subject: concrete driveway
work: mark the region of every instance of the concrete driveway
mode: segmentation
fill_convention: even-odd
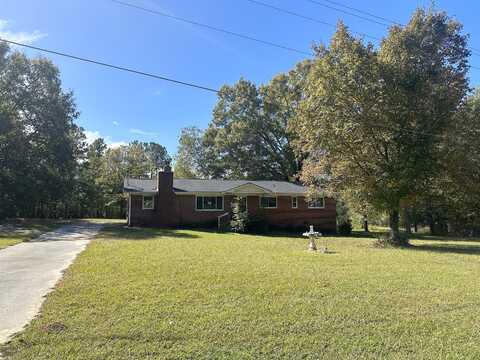
[[[35,239],[0,250],[0,343],[7,341],[10,336],[19,331],[32,320],[39,310],[46,294],[52,289],[61,277],[63,272],[73,261],[78,254],[83,251],[88,243],[98,233],[102,224],[83,223],[66,225],[54,231],[46,233]]]

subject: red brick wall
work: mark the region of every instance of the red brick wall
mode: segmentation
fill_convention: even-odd
[[[218,216],[226,213],[231,211],[231,204],[233,197],[231,196],[224,196],[224,210],[212,211],[195,211],[196,206],[195,202],[197,198],[193,195],[176,195],[177,215],[179,219],[179,225],[191,225],[206,224],[211,223],[216,224]]]
[[[132,226],[143,225],[157,225],[158,219],[159,217],[156,211],[158,208],[158,196],[155,196],[154,205],[154,210],[143,210],[142,207],[143,197],[140,195],[131,195],[131,199],[130,210],[131,211],[130,218],[131,224]]]
[[[329,198],[325,198],[325,208],[321,209],[309,209],[304,197],[298,197],[298,208],[292,208],[291,196],[277,196],[277,208],[273,209],[264,209],[259,207],[259,200],[258,196],[249,196],[247,201],[249,214],[258,214],[265,217],[268,223],[274,225],[281,227],[296,227],[314,225],[316,229],[334,232],[336,229],[336,204],[334,199]]]
[[[132,194],[131,211],[131,225],[167,226],[210,225],[216,224],[217,216],[231,211],[231,204],[233,196],[224,196],[224,210],[214,211],[195,211],[195,195],[177,195],[167,192],[160,192],[160,197],[169,200],[164,203],[155,195],[155,210],[142,210],[142,196]],[[291,208],[291,196],[278,196],[276,209],[259,209],[259,196],[247,196],[247,205],[249,213],[253,215],[258,214],[264,217],[269,224],[285,227],[314,225],[316,229],[327,231],[336,231],[336,205],[334,199],[325,198],[325,209],[309,209],[303,197],[298,197],[298,209]]]

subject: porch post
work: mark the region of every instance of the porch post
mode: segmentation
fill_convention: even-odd
[[[128,193],[128,216],[127,225],[130,226],[131,226],[131,195],[132,194]]]

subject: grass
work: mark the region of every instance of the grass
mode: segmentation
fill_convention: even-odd
[[[53,230],[63,224],[64,222],[57,220],[26,219],[21,221],[8,221],[0,224],[0,249],[26,241],[36,237],[43,233]]]
[[[69,269],[55,291],[48,296],[39,317],[25,330],[2,348],[7,359],[313,359],[337,359],[388,358],[392,359],[431,358],[480,358],[480,321],[478,315],[480,300],[480,241],[443,241],[436,238],[412,241],[415,247],[407,249],[376,249],[369,238],[329,238],[332,254],[308,253],[306,239],[278,236],[266,237],[182,230],[128,229],[116,225],[107,227]]]

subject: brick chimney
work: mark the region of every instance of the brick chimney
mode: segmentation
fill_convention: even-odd
[[[175,195],[173,189],[173,173],[171,167],[167,165],[163,169],[159,171],[157,175],[158,197],[158,203],[157,212],[158,216],[157,220],[159,225],[166,226],[174,226],[178,223],[177,208],[175,199]]]
[[[171,193],[173,190],[173,173],[170,166],[166,165],[163,169],[163,170],[158,171],[157,178],[157,188],[159,192],[159,194],[162,193]]]

